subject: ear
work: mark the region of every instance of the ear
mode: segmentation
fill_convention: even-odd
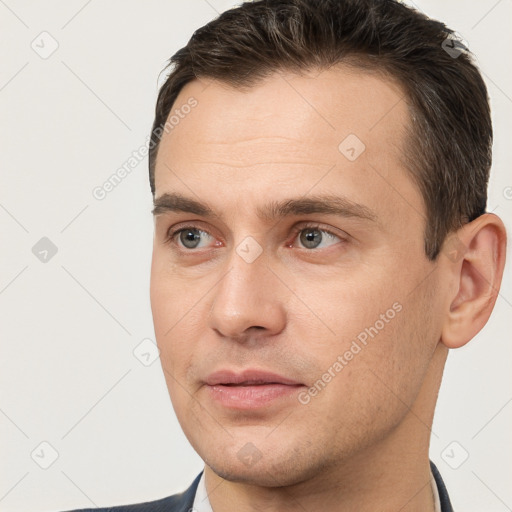
[[[448,310],[442,329],[441,342],[449,348],[459,348],[471,340],[486,324],[492,311],[498,295],[504,269],[506,248],[506,230],[500,218],[493,214],[484,214],[446,238],[441,252],[447,257],[447,263],[452,283],[450,294],[448,298]]]

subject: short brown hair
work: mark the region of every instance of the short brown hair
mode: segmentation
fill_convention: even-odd
[[[210,78],[238,87],[249,87],[278,70],[292,70],[325,69],[342,62],[384,72],[398,81],[405,91],[413,128],[408,138],[404,159],[421,192],[426,208],[425,251],[428,258],[435,260],[448,233],[486,212],[487,186],[491,164],[492,126],[486,86],[468,51],[453,39],[454,33],[443,24],[395,0],[260,0],[245,3],[224,13],[195,32],[186,46],[174,54],[168,64],[173,68],[158,96],[149,152],[149,171],[151,190],[155,195],[154,171],[160,137],[175,100],[183,87],[195,78]]]

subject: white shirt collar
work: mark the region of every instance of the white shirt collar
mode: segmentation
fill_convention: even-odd
[[[434,477],[432,473],[431,474],[431,478],[432,490],[434,498],[435,508],[435,512],[442,512],[439,494],[438,488]]]
[[[213,512],[208,496],[206,488],[204,474],[204,470],[197,487],[196,493],[191,512]],[[431,472],[431,478],[432,490],[434,498],[435,506],[435,512],[442,512],[441,507],[439,494],[436,482]]]
[[[197,488],[193,504],[193,509],[189,512],[213,512],[208,496],[205,483],[205,475],[204,471],[203,471]]]

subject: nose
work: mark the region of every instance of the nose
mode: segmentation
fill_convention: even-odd
[[[229,260],[229,269],[214,290],[209,318],[209,327],[217,332],[219,336],[241,342],[269,337],[280,333],[286,325],[286,312],[284,307],[287,289],[270,269],[268,259],[264,252],[254,261],[248,262],[234,250]]]

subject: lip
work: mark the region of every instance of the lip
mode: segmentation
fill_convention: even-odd
[[[216,371],[209,375],[205,380],[206,384],[211,386],[218,385],[224,385],[279,384],[294,386],[295,385],[301,385],[301,383],[295,380],[282,376],[278,374],[262,370],[254,369],[247,369],[240,372],[236,372],[231,370],[222,370]]]
[[[298,389],[304,386],[302,383],[275,373],[256,369],[248,369],[241,372],[237,372],[230,370],[222,370],[214,372],[206,378],[205,382],[210,398],[220,405],[229,409],[246,410],[256,409],[269,406],[275,403],[281,403],[297,394]]]

